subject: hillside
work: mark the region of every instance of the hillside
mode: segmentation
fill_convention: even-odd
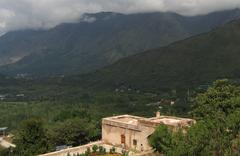
[[[166,47],[148,51],[119,61],[113,65],[92,74],[79,77],[74,77],[69,81],[73,83],[77,82],[83,86],[93,88],[111,88],[113,89],[123,87],[152,90],[170,89],[177,88],[186,88],[201,85],[215,80],[221,78],[240,78],[240,21],[233,21],[208,33],[196,36],[170,45]]]
[[[16,62],[20,60],[26,56],[34,52],[32,48],[30,48],[34,46],[36,50],[37,49],[37,45],[35,41],[43,31],[29,30],[24,30],[20,31],[12,32],[6,34],[0,38],[0,66],[6,65],[7,64],[11,64]]]
[[[126,15],[114,13],[108,13],[86,14],[82,18],[79,23],[69,23],[62,24],[52,29],[44,31],[32,31],[30,30],[11,32],[5,35],[0,38],[0,65],[2,65],[0,72],[6,74],[13,74],[13,75],[25,73],[40,76],[46,76],[68,74],[76,74],[87,73],[96,70],[113,63],[122,58],[150,49],[168,45],[169,44],[203,32],[206,32],[216,27],[232,20],[240,18],[240,11],[236,9],[234,10],[218,12],[200,16],[188,17],[183,16],[173,13],[152,13],[132,14]]]

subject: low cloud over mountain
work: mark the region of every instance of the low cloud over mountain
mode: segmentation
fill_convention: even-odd
[[[0,34],[13,30],[32,28],[38,29],[39,28],[49,28],[61,23],[66,22],[73,22],[78,21],[82,14],[87,13],[92,13],[104,11],[108,11],[124,13],[136,13],[140,12],[161,11],[167,11],[176,12],[184,15],[188,15],[205,14],[213,11],[236,8],[240,7],[240,0],[38,0],[0,0]]]

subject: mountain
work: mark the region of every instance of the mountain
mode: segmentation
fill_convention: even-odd
[[[10,32],[0,38],[0,66],[14,63],[20,60],[26,56],[34,52],[31,48],[33,45],[37,50],[37,43],[36,45],[33,41],[40,35],[42,31],[28,30],[24,30],[22,31]]]
[[[237,20],[215,29],[209,32],[177,42],[168,46],[148,51],[123,59],[112,65],[94,73],[78,77],[77,76],[70,79],[65,79],[65,82],[78,83],[83,87],[98,88],[108,88],[115,89],[121,87],[136,89],[157,90],[180,88],[189,88],[205,84],[221,78],[240,79],[240,20]]]
[[[120,59],[130,56],[149,49],[165,46],[176,41],[184,39],[194,35],[209,31],[216,27],[232,20],[240,18],[240,11],[239,9],[225,11],[212,13],[207,15],[195,16],[191,17],[183,16],[173,13],[163,13],[159,12],[153,13],[130,14],[128,15],[106,12],[94,14],[85,14],[78,23],[65,23],[49,30],[36,31],[30,30],[11,32],[6,34],[0,38],[0,66],[1,64],[0,72],[4,74],[31,74],[41,76],[46,76],[68,74],[79,74],[91,72],[116,62]]]

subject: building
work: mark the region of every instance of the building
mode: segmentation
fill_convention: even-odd
[[[152,147],[148,144],[148,139],[154,132],[157,127],[162,124],[166,125],[174,131],[180,128],[184,130],[195,123],[195,120],[186,118],[182,118],[167,116],[161,116],[160,112],[157,112],[155,117],[149,118],[142,117],[129,115],[125,115],[103,118],[102,121],[102,140],[97,142],[82,146],[66,149],[59,151],[42,155],[40,156],[67,156],[68,154],[73,155],[84,153],[87,149],[92,147],[94,145],[100,145],[108,149],[112,147],[116,148],[119,153],[122,149],[130,151],[131,155],[138,154],[144,152],[152,151]]]
[[[0,136],[4,136],[5,137],[7,129],[9,128],[7,127],[0,127]]]
[[[156,117],[151,118],[147,118],[135,116],[127,115],[118,116],[106,118],[105,117],[102,121],[102,140],[104,143],[118,147],[121,147],[128,150],[141,151],[146,151],[151,150],[151,147],[148,142],[148,138],[152,135],[158,125],[163,124],[169,126],[172,130],[176,130],[180,128],[184,129],[190,126],[195,123],[195,120],[185,118],[181,118],[166,116],[161,116],[159,111],[158,113],[157,111]]]

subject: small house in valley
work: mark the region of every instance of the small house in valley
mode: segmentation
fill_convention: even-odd
[[[153,150],[152,149],[148,142],[148,138],[152,135],[157,127],[162,124],[166,125],[174,131],[181,129],[185,130],[186,129],[195,123],[195,120],[186,118],[181,118],[169,116],[161,116],[160,112],[157,112],[155,117],[149,118],[142,117],[129,115],[123,115],[104,118],[102,120],[102,140],[95,143],[92,143],[88,145],[71,148],[60,151],[55,152],[46,154],[40,156],[60,156],[75,155],[83,153],[89,148],[95,145],[103,146],[107,149],[111,149],[113,147],[117,149],[117,151],[121,152],[121,150],[126,150],[130,152],[130,155],[133,155],[146,152]]]

